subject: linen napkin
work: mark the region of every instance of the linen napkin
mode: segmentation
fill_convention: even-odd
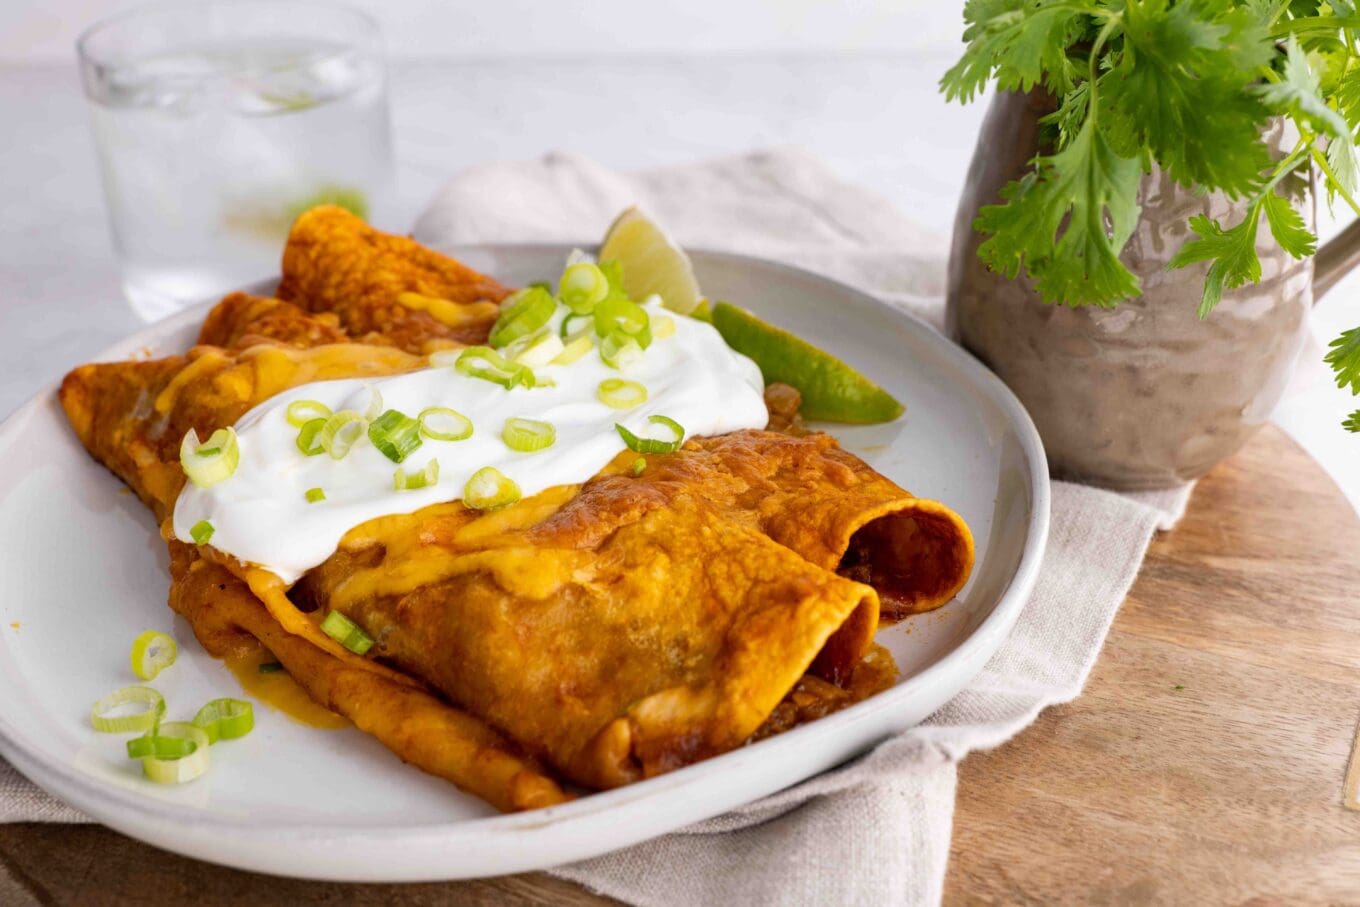
[[[1051,537],[1034,593],[1008,641],[967,689],[923,724],[884,743],[849,764],[726,815],[613,854],[554,870],[599,892],[636,904],[699,905],[720,902],[771,904],[934,904],[940,899],[950,842],[957,762],[971,750],[999,745],[1029,724],[1042,708],[1077,697],[1156,528],[1172,526],[1183,511],[1191,489],[1127,496],[1059,481],[1053,488]],[[575,241],[602,234],[614,214],[633,203],[646,205],[684,244],[760,255],[815,270],[859,287],[936,325],[942,324],[946,244],[941,235],[914,225],[882,198],[838,180],[823,164],[795,150],[782,150],[626,176],[578,156],[557,153],[533,162],[487,165],[466,171],[446,186],[417,221],[415,238],[434,246],[487,241]],[[44,793],[0,760],[0,821],[88,822],[88,817]],[[0,895],[7,879],[0,866]]]
[[[1036,588],[1009,640],[968,688],[931,718],[846,765],[727,815],[612,854],[552,871],[603,894],[641,905],[770,904],[935,904],[941,896],[951,834],[957,762],[971,750],[999,745],[1032,722],[1042,708],[1077,697],[1156,528],[1169,528],[1183,513],[1191,488],[1129,496],[1058,481],[1053,488],[1051,536]],[[750,253],[817,271],[854,285],[941,328],[947,240],[903,217],[888,201],[840,180],[819,161],[796,150],[780,150],[631,175],[618,174],[576,154],[557,153],[532,162],[491,164],[467,170],[444,187],[416,223],[414,237],[433,246],[493,241],[578,241],[602,234],[619,210],[640,202],[684,245]]]

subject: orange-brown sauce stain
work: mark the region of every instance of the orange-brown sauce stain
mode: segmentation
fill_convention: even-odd
[[[351,726],[347,719],[315,703],[295,680],[284,670],[262,673],[259,665],[275,661],[273,655],[261,648],[246,655],[226,658],[224,662],[236,677],[246,695],[279,711],[298,723],[321,729],[339,729]]]

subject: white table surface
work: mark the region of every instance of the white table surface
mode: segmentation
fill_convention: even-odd
[[[557,148],[578,151],[620,169],[643,168],[779,145],[801,145],[827,160],[844,178],[876,189],[925,226],[948,233],[984,106],[946,105],[934,89],[939,75],[952,61],[953,50],[912,54],[798,55],[616,58],[605,60],[403,61],[393,65],[391,94],[401,202],[408,222],[444,178],[462,167],[487,160],[531,158]],[[0,413],[6,413],[73,366],[141,325],[121,297],[84,102],[73,66],[24,64],[0,69],[0,310]],[[1274,418],[1316,457],[1360,508],[1360,438],[1338,428],[1341,417],[1360,403],[1330,385],[1315,348]],[[1343,328],[1360,324],[1360,275],[1343,282],[1317,310],[1315,331],[1323,344]],[[1324,213],[1324,236],[1336,229]]]

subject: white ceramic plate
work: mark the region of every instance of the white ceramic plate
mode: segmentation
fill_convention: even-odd
[[[852,362],[906,404],[906,416],[889,425],[831,428],[845,446],[915,493],[944,501],[963,515],[976,535],[978,559],[973,577],[957,601],[879,632],[903,672],[895,688],[820,721],[662,777],[541,811],[506,816],[407,765],[358,730],[316,731],[260,706],[253,735],[214,747],[211,773],[179,789],[153,786],[124,755],[124,736],[94,734],[87,722],[92,701],[132,681],[126,657],[132,638],[146,627],[168,630],[180,644],[180,660],[154,682],[167,698],[170,718],[187,718],[208,699],[241,693],[233,677],[197,645],[187,624],[167,610],[167,555],[148,511],[78,445],[51,390],[28,403],[0,427],[0,567],[10,589],[0,604],[0,752],[45,789],[119,831],[163,848],[210,861],[271,873],[338,880],[391,881],[450,879],[537,869],[597,855],[711,817],[828,769],[931,714],[960,690],[1002,643],[1033,586],[1048,531],[1049,487],[1042,445],[1021,405],[995,377],[928,327],[844,285],[785,266],[729,254],[695,253],[697,273],[709,296],[735,301]],[[453,250],[459,257],[513,285],[556,274],[567,247],[503,246]],[[192,341],[206,308],[199,308],[150,327],[104,353],[105,360],[183,351]]]

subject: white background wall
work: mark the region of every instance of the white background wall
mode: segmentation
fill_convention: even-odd
[[[380,21],[394,57],[541,55],[607,55],[713,53],[905,52],[958,41],[961,0],[631,0],[592,0],[585,2],[542,0],[351,0]],[[20,62],[59,62],[70,58],[73,41],[85,25],[113,12],[139,5],[135,0],[0,0],[0,64]]]

